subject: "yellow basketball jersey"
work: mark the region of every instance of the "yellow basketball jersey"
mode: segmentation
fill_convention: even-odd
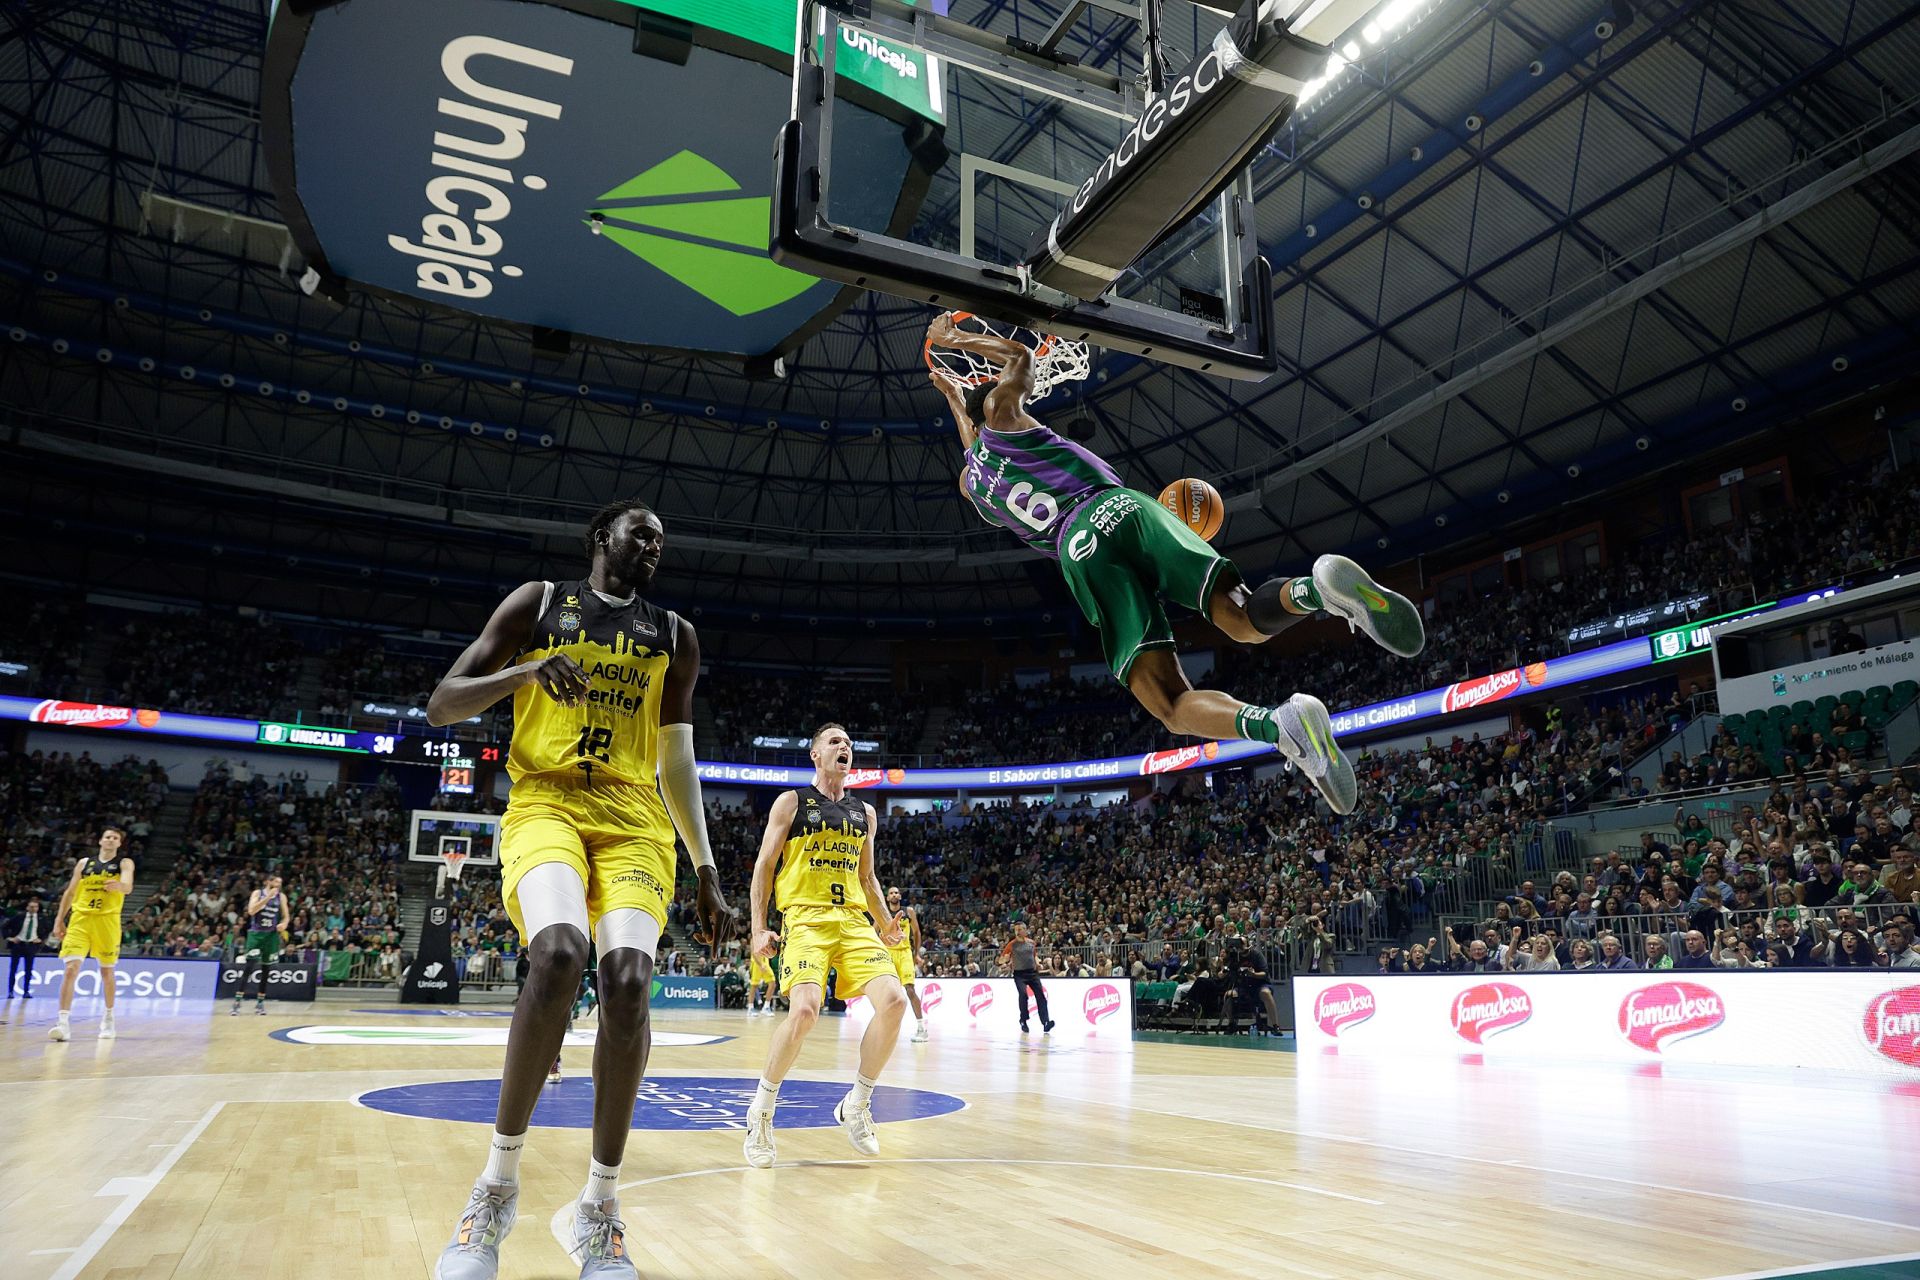
[[[860,857],[870,826],[865,804],[850,794],[837,802],[810,785],[797,790],[798,806],[775,874],[774,905],[784,913],[799,908],[841,909],[864,917],[867,902],[859,877]]]
[[[666,671],[673,657],[679,618],[635,596],[625,600],[608,600],[580,581],[552,583],[527,645],[515,658],[516,664],[560,653],[570,656],[587,674],[591,687],[584,705],[568,706],[555,702],[536,684],[519,688],[513,696],[514,724],[507,764],[514,781],[530,775],[565,776],[593,785],[600,782],[639,785],[665,817],[656,786],[659,710]]]
[[[117,856],[111,860],[102,860],[95,856],[85,861],[70,909],[70,917],[120,917],[126,898],[126,894],[106,891],[105,885],[119,881],[121,859]]]
[[[901,930],[901,941],[889,949],[893,953],[911,955],[913,948],[913,919],[905,907],[893,917]]]

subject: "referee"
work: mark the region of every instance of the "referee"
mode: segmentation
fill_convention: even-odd
[[[1028,990],[1032,990],[1044,1031],[1051,1032],[1055,1025],[1049,1016],[1047,998],[1037,970],[1037,949],[1024,923],[1015,923],[1013,938],[1006,949],[1015,985],[1022,1033],[1029,1031]]]

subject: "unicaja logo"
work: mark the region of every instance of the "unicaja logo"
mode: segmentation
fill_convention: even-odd
[[[1343,983],[1328,988],[1319,994],[1314,1007],[1314,1018],[1322,1033],[1336,1038],[1344,1031],[1373,1017],[1376,1011],[1375,997],[1367,987],[1356,983]]]
[[[506,246],[499,227],[514,211],[510,189],[517,185],[536,192],[546,189],[546,179],[534,174],[516,175],[508,166],[525,155],[531,118],[559,121],[563,110],[559,103],[494,87],[481,81],[471,65],[478,59],[497,59],[561,77],[571,76],[575,64],[569,59],[488,36],[461,36],[443,47],[439,67],[450,92],[438,100],[441,127],[433,134],[430,164],[435,172],[425,185],[424,198],[432,210],[421,217],[417,241],[395,233],[387,238],[393,251],[416,258],[416,284],[422,290],[463,300],[483,299],[494,291],[495,262]],[[514,279],[523,274],[518,265],[501,265],[498,274]]]
[[[1452,1022],[1455,1033],[1468,1042],[1478,1045],[1494,1034],[1522,1025],[1531,1018],[1532,1006],[1528,993],[1515,985],[1491,982],[1457,993],[1452,1009]]]
[[[987,982],[980,982],[973,985],[968,994],[968,1008],[970,1015],[976,1017],[993,1003],[993,991]]]
[[[862,52],[886,65],[896,74],[906,79],[918,79],[918,66],[902,54],[868,34],[856,31],[843,25],[840,29],[842,42],[846,47]]]
[[[1884,1057],[1909,1068],[1920,1068],[1920,986],[1909,986],[1880,994],[1869,1003],[1863,1016],[1862,1029],[1869,1047]]]
[[[938,1007],[942,999],[942,985],[937,982],[922,983],[920,989],[921,1002],[923,1011],[930,1011]]]
[[[1110,983],[1099,983],[1088,989],[1083,1002],[1083,1010],[1089,1025],[1097,1025],[1100,1021],[1116,1012],[1121,1006],[1122,998],[1118,989]]]
[[[1668,1043],[1710,1031],[1725,1022],[1726,1014],[1720,995],[1697,983],[1674,981],[1657,984],[1632,991],[1622,1002],[1618,1016],[1619,1031],[1634,1045],[1649,1052],[1660,1054]]]

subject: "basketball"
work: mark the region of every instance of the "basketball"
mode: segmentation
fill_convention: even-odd
[[[1170,483],[1161,492],[1158,499],[1161,505],[1173,513],[1202,538],[1210,541],[1221,530],[1225,517],[1224,502],[1217,490],[1209,483],[1201,479],[1185,478]]]

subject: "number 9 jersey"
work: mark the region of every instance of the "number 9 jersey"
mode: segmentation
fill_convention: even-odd
[[[775,873],[774,904],[789,925],[798,919],[810,922],[827,915],[849,913],[865,921],[866,897],[859,873],[862,850],[872,828],[865,803],[851,794],[837,802],[809,784],[796,790],[797,808]]]

